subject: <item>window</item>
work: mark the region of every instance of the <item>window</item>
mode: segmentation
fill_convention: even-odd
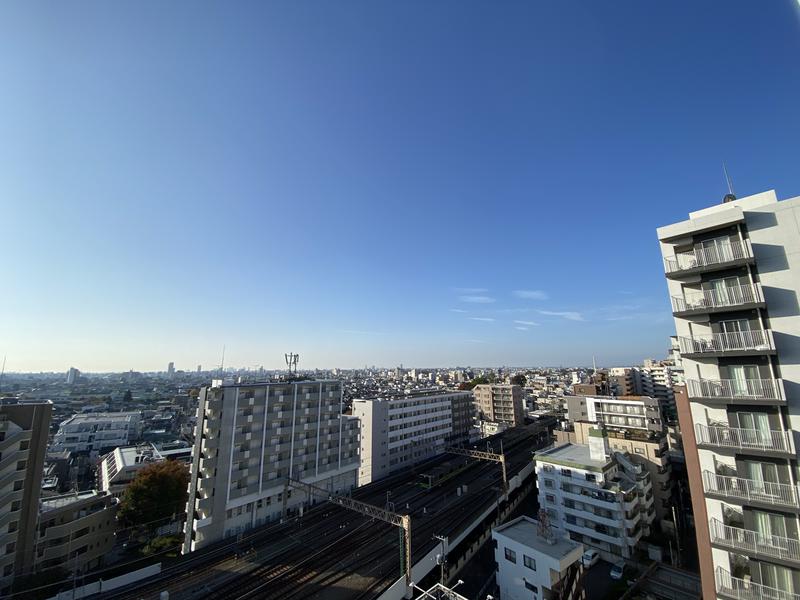
[[[536,571],[536,560],[531,557],[523,554],[524,566],[531,570]]]
[[[554,481],[550,479],[544,479],[544,486],[551,489],[554,488]]]
[[[538,587],[524,579],[524,583],[527,590],[532,591],[535,593],[538,593]]]
[[[551,504],[555,504],[556,500],[555,501],[555,496],[551,494],[546,494],[545,499],[546,497],[546,502]]]
[[[635,453],[637,454],[644,455],[645,453],[644,449],[640,448],[635,448]]]
[[[505,548],[504,551],[506,560],[507,560],[515,564],[516,564],[516,552],[508,548]]]
[[[561,473],[563,477],[571,477],[571,470],[569,469],[563,469],[562,468]]]
[[[588,473],[587,473],[585,477],[586,481],[593,482],[594,482],[597,480],[596,475]]]

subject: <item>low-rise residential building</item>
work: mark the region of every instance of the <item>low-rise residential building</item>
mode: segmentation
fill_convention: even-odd
[[[660,433],[665,429],[658,399],[646,396],[627,396],[623,397],[609,396],[564,396],[567,409],[567,418],[571,421],[588,421],[609,426],[607,427]]]
[[[33,563],[36,525],[42,484],[42,478],[52,407],[50,402],[29,402],[21,403],[4,401],[0,405],[0,597],[9,592],[15,576],[29,573]]]
[[[64,568],[72,573],[82,573],[103,565],[105,556],[113,549],[115,542],[117,499],[112,496],[94,490],[86,491],[47,498],[41,502],[34,568],[35,573],[58,567]]]
[[[469,443],[473,417],[472,393],[468,392],[425,392],[367,399],[354,399],[353,404],[353,415],[360,420],[360,452],[359,485],[364,485],[443,452],[449,446]]]
[[[116,497],[120,497],[127,486],[133,479],[138,471],[147,465],[165,459],[152,445],[148,445],[121,447],[117,448],[102,457],[98,466],[98,489],[103,492]]]
[[[52,449],[56,451],[83,452],[102,452],[116,447],[129,445],[139,439],[142,433],[142,424],[141,413],[137,411],[127,412],[91,413],[73,415],[61,423],[58,430],[53,439]]]
[[[480,420],[506,423],[511,426],[516,426],[524,424],[523,390],[520,386],[505,384],[479,384],[473,389],[475,409]]]
[[[545,509],[553,526],[568,531],[571,539],[598,550],[607,561],[631,557],[642,537],[649,535],[655,515],[651,477],[647,470],[633,462],[628,454],[617,452],[609,453],[607,437],[604,431],[592,430],[589,445],[567,444],[536,453],[534,457],[540,506]]]
[[[627,453],[632,461],[643,466],[650,473],[655,502],[656,518],[659,522],[665,518],[671,518],[672,497],[673,483],[667,436],[663,433],[646,432],[634,430],[621,431],[605,427],[610,451]],[[569,429],[554,431],[557,443],[589,444],[590,430],[598,427],[596,423],[577,421],[571,424]]]
[[[343,391],[341,382],[332,380],[301,381],[237,384],[217,380],[200,391],[187,509],[184,554],[214,542],[281,518],[286,480],[296,479],[339,494],[356,487],[359,467],[358,418],[343,414]],[[288,492],[287,506],[290,510],[304,501],[307,494]]]
[[[502,600],[551,600],[557,598],[564,600],[579,600],[586,597],[581,579],[583,570],[581,559],[584,549],[583,545],[570,539],[563,530],[554,529],[526,516],[521,516],[492,530],[492,537],[495,542],[496,581]]]

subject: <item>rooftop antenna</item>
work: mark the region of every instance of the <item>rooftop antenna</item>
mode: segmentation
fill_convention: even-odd
[[[594,354],[593,357],[593,374],[596,374],[597,371],[596,366],[596,360]]]
[[[224,345],[223,344],[221,361],[220,368],[220,374],[224,373],[224,368],[225,352],[226,346]]]
[[[728,189],[728,194],[725,195],[723,199],[723,203],[730,202],[736,200],[736,198],[733,187],[732,181],[727,170],[725,162],[723,160],[723,170],[727,185]]]
[[[290,376],[297,373],[297,366],[299,358],[299,354],[293,353],[285,353],[285,358],[286,364],[288,368],[289,374]]]
[[[0,391],[2,387],[2,382],[4,374],[6,363],[6,355],[4,355],[3,360],[2,369],[0,369]]]

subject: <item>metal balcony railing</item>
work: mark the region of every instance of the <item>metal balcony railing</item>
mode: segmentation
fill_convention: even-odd
[[[740,332],[720,333],[687,337],[678,337],[681,354],[719,353],[749,351],[763,351],[774,350],[774,344],[771,330],[753,330]]]
[[[707,470],[702,473],[705,492],[718,494],[728,498],[794,507],[800,507],[798,500],[798,487],[793,485],[754,480],[741,477],[720,475]]]
[[[737,552],[752,555],[759,555],[800,562],[800,541],[790,538],[772,535],[768,535],[755,531],[729,526],[716,519],[710,519],[710,533],[712,542],[729,547]]]
[[[672,257],[664,257],[666,273],[674,273],[698,268],[724,264],[744,259],[752,258],[752,252],[749,241],[742,242],[734,240],[727,240],[712,247],[706,248],[698,247],[691,251],[677,253]]]
[[[695,424],[697,443],[746,450],[753,450],[793,452],[792,438],[790,432],[779,430],[772,430],[764,431],[753,429],[735,428],[720,426],[709,426],[699,423]]]
[[[688,379],[687,384],[689,397],[729,399],[760,400],[783,400],[784,398],[779,379],[748,379],[740,380],[736,379],[714,380],[705,379],[699,380]]]
[[[800,600],[800,595],[790,592],[752,582],[750,580],[734,577],[726,570],[721,567],[717,567],[715,574],[716,586],[717,593],[738,600]]]
[[[763,296],[760,285],[745,284],[721,289],[713,289],[694,292],[685,292],[683,296],[672,296],[672,304],[673,312],[697,311],[702,312],[708,310],[725,308],[763,302]]]

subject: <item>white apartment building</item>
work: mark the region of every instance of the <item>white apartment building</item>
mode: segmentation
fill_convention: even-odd
[[[86,452],[101,452],[120,446],[126,446],[136,441],[141,437],[142,429],[142,420],[141,413],[136,411],[127,412],[89,413],[76,414],[62,422],[57,433],[55,434],[51,448],[53,451]]]
[[[690,213],[687,220],[657,229],[686,382],[685,393],[675,393],[694,510],[704,598],[759,598],[800,599],[800,490],[798,482],[797,434],[800,424],[800,196],[779,202],[773,190],[736,200],[731,194],[720,204]]]
[[[567,444],[536,453],[534,457],[540,506],[546,511],[553,527],[569,532],[571,539],[598,550],[604,559],[612,561],[631,557],[641,538],[649,534],[655,516],[652,485],[649,473],[643,467],[632,462],[627,454],[618,452],[610,453],[605,433],[598,430],[592,430],[589,445]]]
[[[360,452],[359,485],[364,485],[443,452],[448,446],[469,443],[473,417],[472,393],[468,392],[428,392],[405,394],[389,397],[353,400],[352,413],[360,422]]]
[[[41,402],[7,403],[3,401],[0,405],[0,596],[8,595],[15,575],[29,574],[33,567],[35,537],[43,470],[53,405],[49,401]]]
[[[148,444],[139,446],[119,447],[110,452],[102,457],[98,466],[98,481],[97,485],[99,490],[115,497],[120,497],[127,486],[133,479],[138,471],[147,465],[164,460],[164,458],[153,445]]]
[[[342,413],[342,385],[338,380],[240,384],[215,381],[200,392],[192,462],[183,553],[196,550],[216,541],[281,518],[284,487],[287,478],[298,479],[338,493],[350,490],[356,486],[358,474],[358,419]],[[306,494],[291,495],[287,499],[289,509],[304,499]]]
[[[521,516],[492,530],[492,537],[495,542],[496,581],[502,600],[549,600],[557,598],[579,599],[584,597],[581,580],[582,570],[581,558],[584,551],[583,545],[570,539],[563,530],[541,527],[538,522],[526,516]]]

